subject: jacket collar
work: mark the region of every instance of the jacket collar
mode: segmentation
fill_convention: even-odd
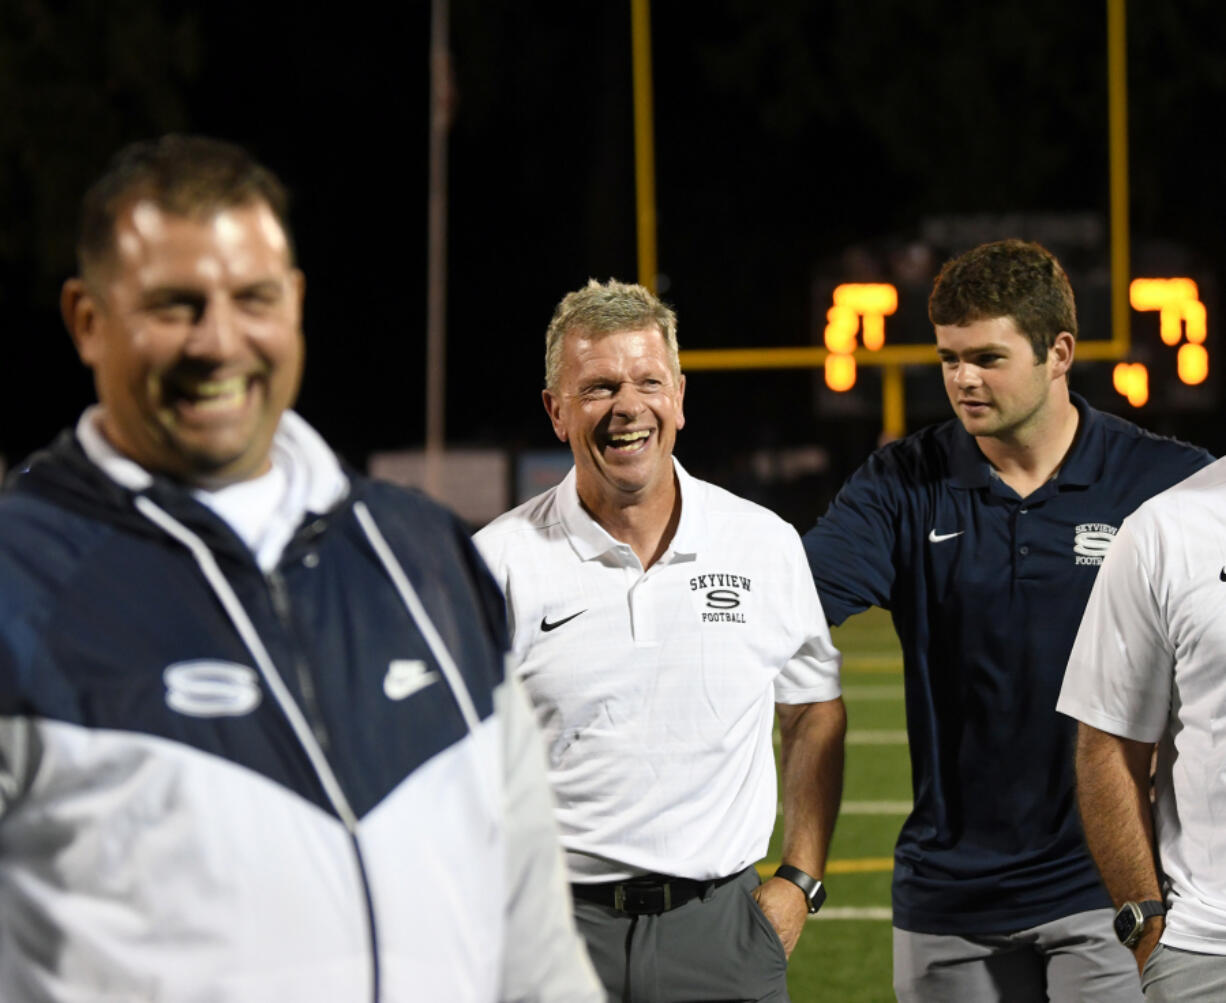
[[[290,472],[290,480],[300,480],[305,511],[322,512],[330,510],[346,495],[348,480],[333,452],[315,430],[293,411],[285,411],[273,439],[271,450],[273,462]],[[101,405],[93,405],[84,411],[76,425],[76,436],[87,457],[113,481],[132,492],[139,493],[151,490],[157,478],[143,467],[118,452],[102,434],[99,425]]]

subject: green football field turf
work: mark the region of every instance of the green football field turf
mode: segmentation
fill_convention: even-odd
[[[844,657],[842,680],[848,716],[848,734],[843,805],[837,824],[825,877],[829,897],[818,918],[810,921],[790,961],[789,986],[794,1003],[823,1000],[852,1003],[892,1001],[891,977],[890,872],[893,844],[910,803],[909,759],[905,738],[901,653],[888,614],[877,608],[853,618],[832,633]],[[767,862],[778,862],[781,825],[777,827]]]

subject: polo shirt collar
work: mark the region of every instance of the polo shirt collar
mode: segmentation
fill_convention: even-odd
[[[698,553],[702,540],[706,537],[707,517],[706,506],[699,501],[700,492],[700,483],[686,472],[677,459],[673,457],[674,468],[676,472],[682,505],[679,523],[664,559],[668,560],[682,556],[693,557]]]
[[[1061,486],[1089,486],[1100,478],[1105,462],[1105,442],[1101,417],[1080,395],[1070,392],[1070,399],[1079,414],[1078,428],[1069,454],[1059,471],[1057,480]],[[972,489],[989,486],[992,474],[991,464],[979,449],[974,437],[967,432],[957,418],[951,423],[953,436],[950,453],[951,484],[956,487]]]
[[[974,437],[967,432],[959,419],[955,418],[950,424],[952,439],[950,454],[951,484],[955,487],[969,489],[988,487],[991,477],[991,465],[979,449]]]
[[[572,467],[557,489],[557,496],[560,518],[569,540],[581,560],[591,560],[619,547],[623,544],[611,536],[583,507],[578,497],[576,468]],[[706,528],[706,515],[698,501],[699,483],[686,472],[677,459],[672,457],[682,504],[678,527],[662,561],[666,562],[678,556],[695,555]]]
[[[1106,463],[1106,442],[1102,416],[1079,395],[1070,392],[1070,397],[1079,414],[1079,423],[1074,442],[1067,458],[1060,469],[1058,479],[1062,486],[1088,487],[1100,480]]]

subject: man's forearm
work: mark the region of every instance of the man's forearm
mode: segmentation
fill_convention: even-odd
[[[1126,901],[1163,900],[1155,851],[1149,779],[1153,745],[1105,733],[1083,723],[1079,725],[1076,760],[1078,802],[1088,846],[1116,907]],[[1133,949],[1142,968],[1161,932],[1163,921],[1159,918],[1147,924],[1143,939]]]
[[[784,827],[781,860],[819,879],[825,873],[826,857],[841,797],[846,716],[841,698],[807,705],[776,705],[780,721]],[[782,878],[771,878],[754,893],[761,908],[778,933],[786,953],[791,956],[807,917],[807,901],[798,886]]]
[[[1154,851],[1153,825],[1149,791],[1149,769],[1153,746],[1109,734],[1081,723],[1078,735],[1076,763],[1078,802],[1088,845],[1113,900],[1117,906],[1125,900],[1161,899],[1160,885]]]
[[[839,807],[842,792],[846,714],[843,703],[840,699],[797,706],[780,705],[783,820],[782,861],[818,877],[824,874],[828,849]]]

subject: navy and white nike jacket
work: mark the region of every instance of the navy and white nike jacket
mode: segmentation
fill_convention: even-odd
[[[155,478],[145,490],[129,491],[104,474],[69,433],[17,474],[0,500],[0,999],[7,1001],[222,1001],[226,1003],[602,999],[572,924],[539,741],[520,692],[503,678],[502,598],[455,518],[423,497],[351,475],[345,499],[327,512],[308,514],[268,574],[224,521],[176,484]]]

